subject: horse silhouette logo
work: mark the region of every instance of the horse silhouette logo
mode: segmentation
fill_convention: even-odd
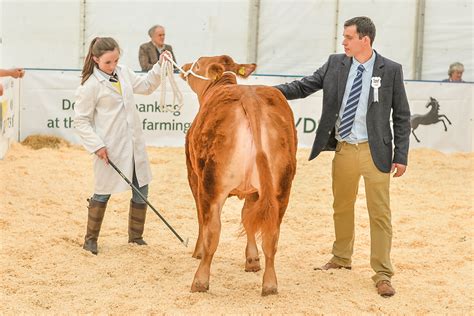
[[[443,114],[439,114],[439,110],[440,106],[438,102],[434,97],[430,97],[430,101],[427,103],[426,108],[431,107],[430,111],[425,114],[416,114],[412,115],[410,119],[411,125],[411,131],[417,142],[420,142],[414,131],[420,125],[429,125],[437,123],[442,122],[444,126],[445,132],[447,131],[447,127],[445,122],[443,118],[447,120],[447,122],[451,125],[451,121],[447,117],[447,116]]]

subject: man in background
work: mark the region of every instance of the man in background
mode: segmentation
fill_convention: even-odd
[[[142,71],[149,71],[153,66],[158,61],[161,54],[165,51],[169,51],[171,54],[174,62],[176,63],[176,59],[171,45],[165,44],[165,30],[163,26],[159,25],[154,25],[149,29],[148,33],[150,37],[151,41],[141,45],[139,51],[139,61]]]

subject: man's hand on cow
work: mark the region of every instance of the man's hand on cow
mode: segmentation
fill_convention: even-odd
[[[172,56],[170,52],[168,51],[163,51],[160,55],[159,62],[161,66],[164,61],[169,59],[172,60]],[[165,59],[165,57],[166,55],[167,59]]]
[[[105,161],[106,164],[108,164],[108,155],[106,147],[101,147],[103,148],[98,149],[95,153],[100,159]]]
[[[402,176],[405,173],[406,169],[407,166],[402,164],[397,163],[393,163],[392,165],[391,172],[392,174],[396,169],[396,171],[393,176],[394,177],[398,177]]]

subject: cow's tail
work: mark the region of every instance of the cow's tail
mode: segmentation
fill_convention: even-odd
[[[246,211],[242,219],[244,226],[252,232],[259,233],[265,235],[274,233],[278,224],[279,218],[279,211],[273,184],[273,179],[267,154],[263,151],[261,124],[260,118],[262,114],[262,110],[258,103],[259,97],[255,94],[254,97],[243,97],[242,106],[249,121],[252,134],[256,149],[256,162],[257,170],[259,175],[260,189],[258,193],[259,197],[252,209]]]

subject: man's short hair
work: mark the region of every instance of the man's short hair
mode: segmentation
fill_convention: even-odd
[[[460,73],[464,72],[464,65],[462,63],[458,62],[454,62],[449,66],[448,75],[449,76],[451,76],[455,71],[462,72]]]
[[[155,25],[151,27],[148,31],[148,35],[151,37],[152,37],[154,33],[157,28],[161,28],[164,29],[164,27],[160,25]]]
[[[360,17],[355,17],[348,20],[344,23],[344,27],[348,27],[354,25],[356,26],[356,31],[359,35],[360,40],[363,36],[368,36],[370,40],[370,44],[373,45],[376,33],[376,29],[374,24],[371,19],[367,17],[362,16]]]

